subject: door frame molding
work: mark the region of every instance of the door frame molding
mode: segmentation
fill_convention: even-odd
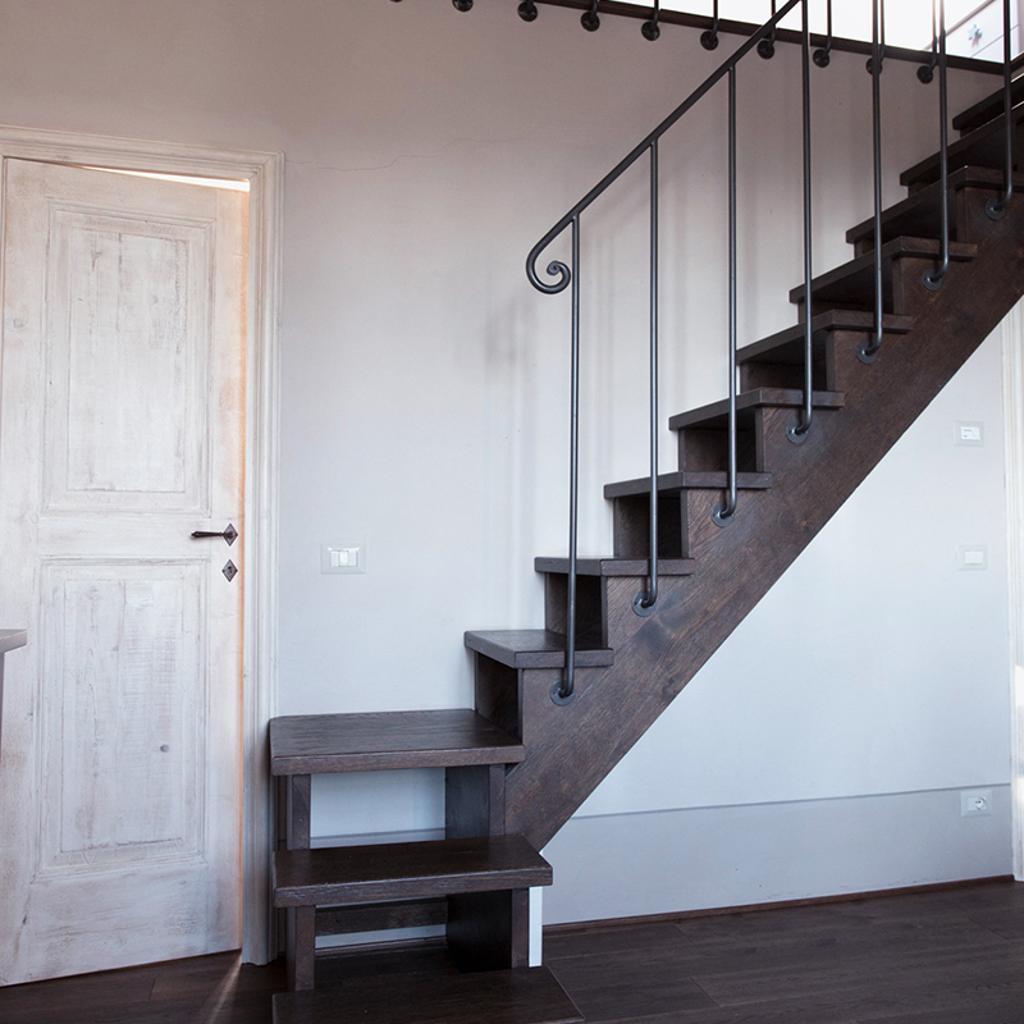
[[[275,712],[277,693],[278,552],[279,368],[279,326],[284,154],[224,149],[0,125],[0,163],[18,159],[250,181],[246,364],[246,398],[245,519],[246,585],[244,590],[243,695],[243,960],[261,965],[271,959],[270,853],[271,847],[271,787],[268,775],[267,724]],[[0,229],[5,205],[0,201]]]
[[[1020,303],[1005,319],[1002,328],[1004,417],[1008,532],[1008,572],[1010,607],[1011,741],[1013,844],[1014,874],[1018,881],[1024,881],[1024,303]]]

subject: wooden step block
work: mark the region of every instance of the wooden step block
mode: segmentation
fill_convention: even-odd
[[[799,387],[803,381],[805,334],[802,322],[740,349],[737,355],[743,388],[768,387]],[[812,324],[812,344],[815,388],[823,390],[841,390],[837,354],[843,344],[861,344],[874,329],[874,313],[867,311],[832,309],[815,315]],[[913,317],[889,315],[884,316],[883,329],[886,335],[907,334],[913,326]]]
[[[928,236],[940,231],[942,208],[942,192],[940,182],[933,182],[920,189],[901,202],[883,211],[883,242],[901,236]],[[976,241],[958,232],[956,197],[964,189],[978,189],[990,191],[995,195],[1005,187],[1005,172],[1000,169],[977,167],[962,167],[951,173],[949,184],[953,237],[963,241]],[[874,217],[865,220],[847,232],[847,241],[857,247],[858,254],[873,248],[874,232]],[[1024,187],[1024,175],[1017,174],[1015,178],[1018,187]]]
[[[546,968],[523,968],[518,970],[448,975],[387,975],[375,978],[354,979],[342,985],[311,992],[276,994],[273,1001],[273,1024],[451,1024],[582,1024],[584,1019],[555,978]]]
[[[398,769],[450,767],[487,764],[514,764],[523,760],[525,752],[520,742],[470,709],[451,710],[279,717],[270,722],[271,773],[276,776]]]
[[[728,486],[725,472],[706,471],[661,473],[658,478],[658,490],[660,495],[668,496],[687,490],[707,490],[720,491]],[[604,494],[607,499],[613,499],[650,494],[650,477],[643,477],[632,480],[612,483],[605,486]],[[771,473],[739,473],[738,478],[739,489],[750,490],[766,490],[772,486]]]
[[[801,408],[804,401],[803,391],[775,388],[759,388],[740,393],[737,397],[737,412],[741,414],[764,408]],[[728,430],[728,400],[723,400],[672,417],[669,421],[670,430],[678,431],[687,429],[714,430]],[[815,407],[821,409],[842,409],[845,399],[843,394],[837,392],[815,391],[813,397]]]
[[[647,576],[649,569],[648,560],[606,558],[596,559],[588,558],[577,560],[577,575],[582,576],[608,578],[642,578]],[[692,575],[696,569],[695,561],[687,559],[659,560],[658,571],[662,576],[685,576]],[[569,559],[562,557],[536,557],[535,562],[536,572],[567,575],[569,570]]]
[[[813,280],[812,289],[815,307],[872,310],[875,302],[874,252],[869,252]],[[903,297],[895,294],[894,266],[900,259],[938,261],[942,247],[937,240],[928,238],[913,238],[901,236],[882,245],[883,267],[884,307],[887,312],[903,311]],[[955,242],[950,247],[951,259],[955,262],[970,261],[977,256],[977,245]],[[790,292],[790,301],[796,304],[804,303],[804,286],[800,285]],[[922,294],[927,294],[919,278],[915,283]]]
[[[1005,111],[1004,89],[1000,87],[998,91],[979,101],[956,116],[952,123],[954,130],[963,134],[969,133],[1004,115]],[[1019,77],[1012,84],[1012,106],[1017,107],[1024,99],[1024,77]]]
[[[468,631],[464,638],[466,647],[495,661],[515,669],[550,669],[563,667],[566,659],[565,648],[565,637],[561,634],[546,630],[492,630],[488,631]],[[614,651],[603,649],[576,650],[576,667],[605,667],[614,663]]]
[[[515,890],[552,884],[552,868],[521,835],[510,835],[426,842],[276,851],[274,861],[274,905],[279,908],[337,906],[474,893]]]
[[[999,116],[952,143],[949,148],[949,165],[951,171],[967,166],[994,168],[998,170],[1005,167],[1005,116]],[[900,178],[901,184],[915,190],[940,178],[940,155],[936,153],[905,171]],[[1017,163],[1024,144],[1019,127],[1024,120],[1024,105],[1015,108],[1014,116],[1017,127]]]

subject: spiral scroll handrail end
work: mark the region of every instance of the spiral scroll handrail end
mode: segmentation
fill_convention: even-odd
[[[552,282],[547,282],[542,279],[537,269],[537,263],[541,250],[534,250],[528,259],[526,266],[527,276],[531,284],[540,292],[550,295],[558,294],[566,290],[572,281],[573,271],[563,260],[553,260],[547,266],[545,272],[549,277],[556,279]]]

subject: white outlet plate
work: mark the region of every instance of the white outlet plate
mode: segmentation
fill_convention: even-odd
[[[986,546],[961,546],[958,550],[958,568],[962,571],[984,571],[988,569],[988,552]]]
[[[983,447],[985,443],[985,430],[984,423],[980,421],[959,421],[956,426],[956,444],[960,446]]]
[[[321,574],[365,574],[367,557],[365,544],[340,543],[321,546]]]
[[[961,791],[961,817],[971,817],[992,816],[992,789],[983,790],[969,790]]]

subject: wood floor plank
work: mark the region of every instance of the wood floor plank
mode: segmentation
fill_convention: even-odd
[[[591,1024],[1024,1024],[1024,885],[999,884],[942,892],[671,922],[634,923],[555,932],[546,937],[545,961]],[[282,967],[243,967],[235,953],[113,972],[0,989],[0,1020],[5,1024],[271,1024],[271,997],[285,986]],[[318,984],[362,984],[359,979],[388,978],[394,985],[410,974],[459,977],[443,946],[425,944],[399,951],[376,951],[317,958]]]

